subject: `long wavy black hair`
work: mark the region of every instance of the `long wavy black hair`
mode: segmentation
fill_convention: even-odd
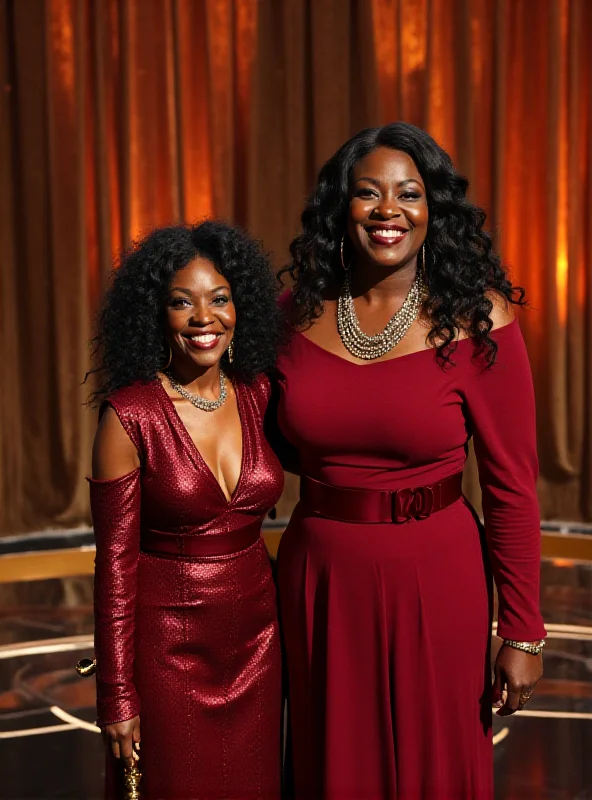
[[[98,332],[93,341],[93,367],[89,373],[95,375],[97,386],[89,401],[93,406],[118,389],[138,381],[149,382],[166,364],[170,354],[164,331],[164,310],[170,284],[174,274],[185,267],[198,256],[209,260],[230,284],[237,320],[234,336],[234,357],[231,365],[224,355],[224,371],[244,382],[251,382],[258,374],[269,371],[274,366],[281,329],[281,318],[277,303],[276,282],[269,263],[257,244],[239,229],[216,221],[207,221],[197,225],[180,225],[156,229],[122,254],[118,268],[114,269],[98,321]]]
[[[340,241],[346,230],[353,166],[377,147],[386,147],[407,153],[413,160],[425,184],[429,214],[426,242],[426,273],[428,294],[422,311],[432,324],[428,337],[442,364],[450,363],[456,334],[462,330],[472,337],[488,365],[494,363],[497,347],[490,334],[493,325],[490,315],[493,308],[491,293],[497,293],[516,305],[525,305],[524,290],[513,286],[493,247],[490,235],[484,230],[485,212],[467,200],[468,180],[457,172],[448,154],[424,131],[408,123],[398,122],[381,127],[365,129],[345,143],[325,164],[320,171],[316,187],[302,214],[302,233],[291,242],[292,263],[279,274],[289,273],[295,282],[291,305],[294,324],[304,327],[322,314],[326,290],[342,285],[344,274],[340,261]]]

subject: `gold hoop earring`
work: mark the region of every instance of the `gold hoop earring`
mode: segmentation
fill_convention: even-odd
[[[349,265],[346,267],[344,259],[344,246],[345,234],[343,234],[341,239],[340,250],[341,265],[344,271],[348,272],[351,267],[351,259]]]
[[[234,339],[232,339],[227,349],[229,363],[232,363],[234,359]]]
[[[167,362],[162,371],[166,371],[170,366],[171,365],[173,356],[172,349],[169,343],[167,341],[167,343],[169,347],[169,357]]]

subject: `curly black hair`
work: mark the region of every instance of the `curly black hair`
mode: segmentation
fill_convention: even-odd
[[[429,214],[426,242],[426,273],[428,293],[422,310],[432,324],[428,337],[442,364],[450,363],[457,331],[462,330],[474,338],[478,353],[482,353],[488,366],[495,361],[497,344],[489,335],[493,325],[490,315],[493,308],[491,293],[497,293],[515,305],[525,305],[524,289],[513,286],[492,245],[491,236],[483,229],[486,213],[467,200],[468,180],[456,171],[449,155],[424,131],[408,123],[398,122],[381,127],[365,129],[346,142],[321,168],[316,187],[302,214],[302,233],[291,242],[292,263],[279,274],[289,273],[295,282],[291,306],[295,324],[304,327],[322,314],[323,300],[328,289],[342,284],[345,275],[340,264],[340,240],[346,229],[353,166],[377,147],[386,147],[407,153],[413,160],[425,184]]]
[[[231,376],[248,383],[261,373],[269,371],[274,365],[282,327],[275,279],[269,263],[257,244],[238,228],[216,221],[206,221],[198,225],[178,225],[156,229],[121,255],[119,266],[113,271],[98,321],[98,332],[93,341],[93,368],[87,375],[95,374],[98,386],[88,402],[95,405],[119,388],[140,381],[151,381],[167,362],[169,351],[164,334],[164,305],[173,275],[198,257],[208,259],[229,282],[237,317],[234,339],[234,354],[232,365],[224,355],[224,370]]]

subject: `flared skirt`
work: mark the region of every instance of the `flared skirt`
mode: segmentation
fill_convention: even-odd
[[[482,531],[469,504],[462,500],[425,520],[398,525],[347,524],[309,515],[299,505],[280,544],[278,570],[281,620],[288,665],[290,720],[296,798],[428,800],[491,800],[493,795],[491,717],[491,673],[489,657],[491,634],[491,584]]]

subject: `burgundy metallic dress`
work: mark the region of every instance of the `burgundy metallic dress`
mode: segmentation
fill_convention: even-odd
[[[286,439],[298,451],[302,474],[335,487],[391,490],[432,485],[462,470],[472,435],[479,463],[485,519],[485,534],[464,497],[423,520],[369,524],[342,522],[317,515],[301,500],[281,541],[278,557],[280,612],[287,655],[296,798],[344,800],[492,800],[491,674],[488,662],[491,627],[490,558],[499,593],[499,635],[518,640],[537,640],[545,635],[539,609],[540,529],[535,485],[537,469],[533,391],[528,360],[517,321],[492,332],[498,347],[496,364],[488,371],[476,360],[472,340],[461,341],[453,355],[454,366],[442,369],[432,349],[360,366],[328,352],[297,332],[279,359],[279,425]]]
[[[269,396],[268,380],[260,377],[250,386],[235,384],[243,438],[243,459],[239,481],[230,503],[202,458],[159,380],[121,389],[108,399],[140,455],[141,468],[117,480],[91,481],[91,502],[97,549],[95,581],[95,643],[97,662],[97,707],[100,726],[141,715],[141,798],[176,800],[228,798],[279,798],[280,786],[281,666],[275,591],[267,551],[260,535],[261,521],[279,497],[284,479],[279,464],[262,434],[262,420]],[[108,756],[106,797],[119,797],[120,776],[114,759]]]

